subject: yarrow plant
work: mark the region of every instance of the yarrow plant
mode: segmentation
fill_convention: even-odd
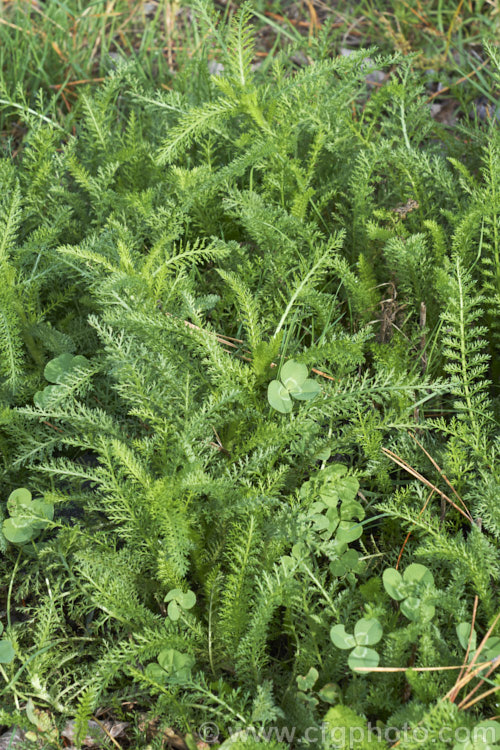
[[[28,112],[26,137],[17,156],[6,151],[0,163],[0,392],[2,621],[0,722],[18,726],[42,713],[52,743],[63,745],[55,716],[74,719],[80,744],[96,709],[114,706],[122,719],[145,712],[196,745],[196,727],[213,719],[225,741],[232,727],[293,727],[298,748],[310,728],[366,726],[375,716],[380,727],[420,727],[438,750],[451,746],[438,737],[441,726],[471,728],[496,715],[500,540],[496,367],[499,260],[499,134],[492,124],[462,122],[459,136],[470,140],[468,149],[432,118],[422,75],[407,56],[379,56],[374,49],[329,58],[318,39],[301,65],[282,58],[255,66],[252,9],[245,3],[227,23],[201,0],[191,8],[201,47],[169,91],[147,85],[134,64],[117,63],[102,85],[85,94],[71,134]],[[490,75],[499,82],[497,50],[488,48]],[[385,73],[381,86],[372,86],[371,69]]]

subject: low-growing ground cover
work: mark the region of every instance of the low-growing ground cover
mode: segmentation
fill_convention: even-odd
[[[0,724],[19,727],[47,747],[82,746],[92,717],[131,724],[120,742],[123,747],[161,747],[181,740],[190,748],[233,739],[233,748],[265,741],[272,746],[373,747],[398,747],[485,748],[500,743],[497,671],[500,655],[498,453],[498,362],[500,286],[500,143],[494,107],[473,111],[457,102],[454,128],[432,117],[432,81],[411,56],[369,49],[332,57],[322,36],[308,38],[308,55],[301,63],[276,53],[257,66],[252,10],[246,5],[227,23],[201,2],[190,9],[202,42],[164,91],[132,60],[117,58],[100,86],[82,92],[72,115],[20,99],[24,138],[6,140],[1,167],[0,266],[0,446],[2,462]],[[482,73],[493,101],[500,79],[498,49],[486,44]]]

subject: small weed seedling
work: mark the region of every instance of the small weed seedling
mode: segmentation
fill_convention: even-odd
[[[268,401],[272,408],[282,413],[291,413],[293,405],[292,397],[300,401],[310,400],[316,397],[321,390],[319,384],[314,380],[308,378],[308,369],[304,364],[289,360],[282,366],[280,374],[280,380],[272,380],[268,386]]]
[[[146,675],[161,685],[170,684],[175,684],[182,685],[191,680],[191,670],[195,663],[195,658],[188,654],[182,653],[175,649],[167,648],[160,652],[157,659],[157,663],[153,662],[146,667]]]
[[[401,602],[400,607],[404,615],[410,620],[423,622],[430,621],[435,615],[435,606],[424,599],[425,589],[434,587],[434,579],[432,574],[426,566],[414,562],[408,566],[402,576],[396,569],[390,568],[386,569],[383,574],[383,584],[388,594],[395,600]]]

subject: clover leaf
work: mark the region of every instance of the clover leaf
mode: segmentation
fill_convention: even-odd
[[[51,712],[41,710],[35,707],[31,697],[27,702],[25,709],[27,718],[33,726],[33,729],[26,731],[25,737],[30,743],[34,743],[39,747],[41,738],[43,735],[43,743],[44,747],[61,747],[58,742],[59,736],[59,732],[54,718]]]
[[[305,676],[299,675],[296,678],[297,684],[299,691],[296,697],[303,703],[311,709],[314,710],[319,703],[318,699],[311,691],[318,679],[319,675],[318,671],[313,667],[311,667]]]
[[[313,667],[311,667],[308,672],[305,676],[297,675],[296,679],[299,690],[306,691],[312,689],[314,685],[318,679],[319,675],[318,671]]]
[[[47,408],[52,401],[59,396],[62,395],[61,389],[57,386],[47,386],[41,391],[37,391],[34,395],[33,399],[34,403],[38,408],[43,409]]]
[[[65,394],[65,390],[60,387],[66,376],[74,371],[78,368],[84,367],[89,364],[88,359],[81,355],[73,355],[69,353],[64,353],[49,361],[45,367],[44,372],[45,378],[51,383],[56,384],[47,386],[41,391],[36,392],[33,398],[35,405],[42,409],[46,408],[52,400]]]
[[[481,722],[470,732],[470,736],[466,740],[455,743],[452,750],[498,750],[500,739],[500,723],[492,720],[486,720]]]
[[[196,596],[193,591],[189,590],[185,593],[179,589],[171,589],[166,595],[164,599],[165,602],[169,602],[167,610],[167,614],[172,621],[176,621],[180,618],[182,609],[187,610],[191,609],[196,604]]]
[[[475,628],[472,633],[472,638],[470,638],[471,630],[471,623],[466,622],[462,622],[456,626],[456,631],[459,642],[463,649],[467,650],[469,643],[469,638],[471,641],[470,651],[475,652],[477,644],[477,637]]]
[[[365,511],[362,505],[355,499],[359,489],[359,483],[356,478],[347,474],[347,467],[341,464],[332,464],[319,472],[301,486],[300,496],[305,502],[311,496],[316,500],[308,506],[308,515],[313,524],[313,528],[319,533],[324,541],[328,541],[335,535],[335,539],[331,542],[330,553],[336,558],[332,565],[332,573],[338,576],[343,575],[349,570],[354,570],[357,564],[357,554],[353,551],[341,563],[337,564],[347,550],[350,543],[360,538],[363,533],[363,526],[361,522],[365,516]]]
[[[11,492],[7,501],[7,508],[11,514],[14,513],[19,509],[23,507],[28,507],[31,502],[32,498],[32,494],[28,489],[24,488],[19,488]]]
[[[2,639],[0,642],[0,664],[7,664],[12,662],[15,658],[15,654],[13,646],[11,641],[7,639]],[[3,632],[3,625],[0,621],[0,636]]]
[[[360,553],[353,549],[347,549],[338,559],[331,562],[329,567],[332,574],[337,577],[341,577],[352,571],[353,572],[357,571],[360,566],[359,560],[360,556]]]
[[[52,383],[57,384],[62,382],[67,374],[80,367],[85,367],[88,363],[87,358],[81,355],[73,355],[69,353],[64,353],[49,361],[45,367],[44,372],[45,379]]]
[[[382,578],[384,587],[391,598],[401,602],[400,609],[409,620],[425,622],[429,621],[434,617],[435,607],[422,599],[422,595],[426,587],[434,587],[434,579],[432,574],[426,566],[414,562],[407,567],[403,575],[393,568],[389,568],[384,571]]]
[[[163,649],[158,656],[157,663],[150,663],[146,668],[146,674],[153,680],[161,684],[184,684],[191,681],[191,670],[195,663],[195,659],[191,655],[182,653],[174,649]]]
[[[308,374],[307,366],[302,363],[296,363],[293,359],[288,361],[281,367],[281,380],[286,388],[291,392],[296,393],[300,392],[302,385],[306,381]]]
[[[347,650],[353,648],[357,645],[355,636],[347,633],[343,624],[339,624],[332,627],[330,632],[330,636],[332,641],[336,647],[343,650]]]
[[[368,647],[379,642],[383,634],[383,629],[379,621],[374,618],[362,618],[355,624],[354,631],[352,635],[346,632],[345,626],[341,624],[333,626],[330,632],[330,636],[333,643],[338,649],[348,650],[352,649],[348,659],[348,665],[353,671],[357,671],[362,667],[364,672],[367,668],[372,669],[377,667],[379,662],[379,654],[373,649]]]
[[[340,546],[345,548],[346,545],[358,539],[362,536],[363,530],[362,524],[354,522],[341,520],[338,525],[336,535],[336,541]]]
[[[272,380],[268,386],[268,401],[272,408],[282,413],[290,413],[293,406],[292,397],[298,400],[309,400],[314,398],[320,391],[320,387],[318,383],[312,379],[308,379],[308,370],[305,364],[296,362],[292,359],[287,361],[282,367],[280,373],[280,380]]]
[[[288,390],[277,380],[272,380],[268,386],[268,401],[272,408],[282,413],[290,413],[292,410],[293,404]]]
[[[480,653],[485,655],[485,660],[491,661],[500,657],[500,637],[490,637],[485,645],[484,650]]]
[[[489,637],[477,659],[478,662],[490,662],[500,657],[500,637]],[[467,650],[471,628],[471,624],[467,622],[461,622],[456,628],[457,637],[463,649]],[[468,657],[469,661],[473,660],[476,654],[477,642],[477,637],[475,629],[472,634],[470,651]],[[485,672],[489,667],[485,666]]]
[[[358,645],[374,645],[379,642],[383,634],[383,630],[379,621],[374,618],[362,618],[355,624],[354,631],[354,636]]]
[[[9,518],[4,521],[2,525],[2,531],[6,539],[13,544],[23,544],[29,541],[33,535],[33,529],[29,521],[17,518]]]
[[[359,509],[360,507],[364,518],[364,512],[362,507],[359,503],[355,501],[359,488],[359,483],[357,479],[350,475],[346,476],[347,472],[347,467],[342,464],[330,464],[321,474],[321,486],[319,493],[321,500],[327,505],[335,508],[340,501],[346,505],[346,512],[349,503],[353,503]]]
[[[13,544],[23,544],[29,541],[53,519],[54,511],[53,505],[40,500],[33,500],[30,490],[23,488],[18,488],[11,493],[7,501],[7,508],[10,517],[2,522],[2,531],[6,539]]]
[[[341,689],[339,685],[335,683],[327,683],[319,690],[317,694],[320,699],[325,702],[331,705],[334,705],[342,702],[342,693]]]

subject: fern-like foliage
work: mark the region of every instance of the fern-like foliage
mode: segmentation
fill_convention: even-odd
[[[21,322],[19,318],[19,303],[16,298],[16,271],[11,262],[10,256],[14,251],[17,232],[21,218],[21,195],[19,185],[14,182],[8,170],[4,168],[2,184],[2,200],[0,226],[0,316],[0,371],[3,377],[5,386],[11,390],[15,389],[18,385],[22,375],[24,361],[21,332]]]
[[[209,719],[219,723],[222,738],[234,727],[295,726],[299,744],[308,727],[321,727],[336,683],[346,711],[402,724],[457,719],[440,698],[453,687],[453,670],[406,674],[409,667],[453,666],[464,661],[455,626],[469,620],[477,598],[476,629],[484,634],[498,609],[499,535],[497,456],[493,359],[499,348],[494,333],[498,209],[497,136],[481,133],[483,164],[458,162],[421,96],[421,80],[408,61],[361,51],[293,69],[290,62],[254,66],[252,11],[245,3],[227,23],[219,21],[210,3],[193,3],[193,22],[207,44],[168,93],[147,86],[134,65],[119,65],[94,93],[84,92],[75,121],[75,137],[63,137],[47,115],[33,119],[17,163],[1,161],[2,213],[0,224],[0,426],[2,523],[17,511],[9,492],[23,486],[52,511],[26,545],[0,533],[0,582],[9,599],[7,631],[15,646],[15,662],[5,666],[8,706],[27,695],[57,711],[76,716],[80,740],[92,710],[127,696],[185,733]],[[438,606],[430,622],[411,622],[381,584],[385,567],[426,562],[435,578]],[[352,632],[361,616],[382,622],[381,664],[400,671],[351,675],[347,653],[333,646],[329,631],[337,624]],[[317,383],[317,394],[283,415],[272,407],[267,389],[291,359]],[[365,77],[369,66],[388,71],[387,83],[374,89]],[[442,472],[471,511],[462,515],[443,495],[452,493]],[[60,366],[80,354],[88,364],[61,372]],[[217,49],[217,75],[209,76],[207,55]],[[354,509],[355,522],[338,517]]]
[[[443,338],[444,352],[447,361],[445,367],[451,378],[451,391],[456,398],[453,405],[457,415],[452,428],[478,453],[485,450],[485,441],[494,429],[494,422],[488,391],[489,383],[486,378],[489,357],[485,349],[487,328],[477,324],[484,312],[480,305],[484,299],[475,292],[475,284],[459,257],[453,258],[453,269],[449,284],[449,305],[442,315],[445,331]]]

